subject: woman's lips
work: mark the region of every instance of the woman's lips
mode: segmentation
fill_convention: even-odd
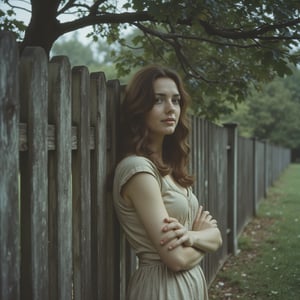
[[[170,124],[171,125],[175,123],[177,121],[173,118],[170,118],[162,120],[163,123]]]

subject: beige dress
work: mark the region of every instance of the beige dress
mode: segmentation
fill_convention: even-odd
[[[135,209],[127,206],[120,194],[122,186],[134,175],[141,172],[145,172],[154,176],[157,180],[160,186],[163,200],[169,215],[176,218],[185,226],[190,230],[198,208],[198,202],[190,187],[187,191],[187,197],[183,192],[168,176],[162,177],[159,173],[155,165],[149,160],[140,156],[129,156],[121,161],[116,168],[113,191],[114,195],[114,204],[121,225],[131,246],[136,253],[139,259],[139,267],[131,277],[128,289],[128,295],[127,299],[134,300],[139,300],[143,299],[148,300],[207,300],[208,298],[206,282],[200,265],[186,271],[174,272],[169,269],[161,260],[156,250],[149,239],[143,226],[136,213]]]

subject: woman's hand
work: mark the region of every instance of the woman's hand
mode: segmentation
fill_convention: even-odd
[[[217,221],[213,218],[209,212],[210,211],[203,211],[203,207],[201,206],[200,206],[193,224],[192,230],[194,231],[198,231],[210,228],[217,228]]]
[[[180,245],[184,244],[186,246],[190,246],[192,245],[191,236],[189,235],[189,231],[175,218],[169,217],[164,219],[164,222],[167,224],[163,226],[162,230],[164,233],[160,243],[163,246],[168,244],[168,250],[172,250]]]
[[[211,215],[208,211],[203,211],[203,207],[200,206],[196,216],[193,224],[192,231],[188,231],[176,218],[169,217],[164,219],[165,224],[161,231],[165,232],[160,241],[160,245],[163,246],[168,244],[168,249],[171,250],[181,245],[190,247],[194,247],[194,241],[196,238],[195,231],[199,231],[208,229],[213,228],[217,228],[217,222]]]

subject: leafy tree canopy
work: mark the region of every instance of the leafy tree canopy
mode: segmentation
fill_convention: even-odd
[[[184,75],[196,104],[195,112],[212,119],[222,112],[228,111],[228,103],[239,103],[245,98],[249,84],[271,80],[276,74],[283,76],[290,73],[289,64],[298,64],[300,57],[294,50],[299,47],[300,35],[300,2],[296,0],[255,0],[251,1],[221,0],[155,0],[151,1],[135,0],[122,1],[88,0],[31,0],[31,19],[21,42],[21,49],[27,46],[42,46],[48,54],[55,40],[66,33],[88,26],[94,26],[90,35],[95,41],[100,37],[104,37],[109,43],[118,41],[122,47],[116,63],[120,76],[129,72],[132,68],[153,62],[164,63],[175,68]],[[26,1],[4,0],[10,8],[10,17],[0,9],[1,29],[7,28],[20,33],[24,28],[21,22],[12,18],[18,4]],[[137,30],[130,40],[122,35],[122,30],[129,26]],[[63,16],[68,16],[68,21],[64,21]]]
[[[238,108],[232,115],[225,117],[226,121],[236,121],[239,125],[239,130],[241,135],[248,137],[254,136],[261,140],[267,140],[275,144],[285,146],[291,148],[300,148],[300,84],[300,70],[295,68],[293,74],[284,78],[277,78],[267,84],[259,91],[254,91]]]

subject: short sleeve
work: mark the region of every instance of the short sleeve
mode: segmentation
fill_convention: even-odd
[[[116,189],[117,188],[119,193],[120,193],[123,186],[135,175],[139,173],[146,173],[150,174],[155,177],[155,178],[158,182],[158,183],[161,188],[161,184],[160,175],[156,167],[151,160],[141,156],[129,156],[125,158],[118,164],[118,165],[115,171],[114,181],[114,185]]]

